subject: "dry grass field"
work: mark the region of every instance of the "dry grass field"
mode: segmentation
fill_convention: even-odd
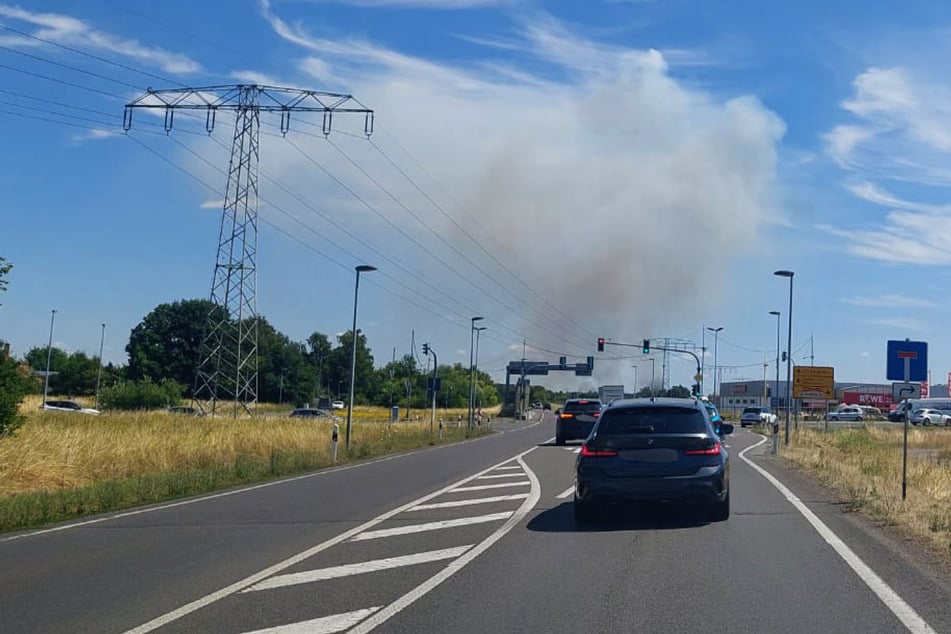
[[[902,458],[902,426],[884,427],[870,425],[865,427],[828,431],[801,428],[792,435],[790,446],[782,449],[782,454],[789,460],[813,474],[836,491],[852,510],[864,512],[882,523],[895,526],[907,536],[920,541],[947,556],[951,556],[951,430],[943,428],[913,428],[909,431],[907,479],[907,500],[901,500]]]
[[[290,408],[258,407],[258,417],[194,417],[170,414],[164,411],[136,412],[105,412],[98,416],[40,410],[41,397],[31,397],[22,405],[27,421],[13,436],[0,439],[0,530],[10,530],[103,511],[119,509],[324,467],[333,463],[331,455],[332,422],[288,417]],[[354,408],[350,453],[344,449],[346,411],[341,412],[337,464],[425,446],[458,441],[468,436],[465,424],[457,426],[458,412],[437,410],[436,432],[430,431],[429,412],[420,412],[420,421],[389,423],[387,408]],[[441,438],[437,431],[440,415],[448,418]],[[475,434],[487,433],[487,426],[477,427]]]

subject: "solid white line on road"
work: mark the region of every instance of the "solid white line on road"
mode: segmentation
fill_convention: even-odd
[[[869,588],[905,626],[909,632],[916,634],[935,634],[935,630],[880,577],[860,558],[789,489],[762,467],[745,456],[747,452],[767,441],[767,437],[763,436],[761,440],[740,452],[739,457],[763,476],[799,511],[812,526]]]
[[[384,513],[360,525],[355,527],[232,584],[157,617],[129,631],[125,634],[144,634],[160,628],[202,608],[221,600],[303,561],[372,527],[419,504],[424,503],[454,490],[461,485],[474,480],[478,477],[512,461],[511,457],[490,467]],[[516,455],[517,459],[526,471],[527,467],[520,458],[537,449],[536,445]],[[534,475],[528,472],[529,477],[534,479]],[[518,513],[525,506],[524,502]]]
[[[350,612],[338,614],[302,622],[253,631],[244,634],[330,634],[347,630],[380,609],[379,606]]]
[[[485,490],[508,487],[512,486],[529,485],[530,481],[520,481],[516,482],[509,482],[496,484],[462,487],[455,488],[450,492],[459,492]]]
[[[246,589],[242,592],[250,592],[308,583],[413,565],[428,563],[449,559],[453,559],[465,553],[473,544],[464,546],[437,550],[337,566],[272,577]]]
[[[490,475],[482,476],[478,478],[478,480],[499,479],[504,478],[517,477],[521,477],[524,475],[520,472],[516,473],[511,473]]]
[[[523,467],[531,481],[531,494],[507,522],[486,539],[463,555],[449,563],[446,568],[384,608],[374,614],[351,630],[349,634],[366,634],[428,593],[457,572],[503,537],[524,519],[539,501],[541,493],[541,489],[538,479],[522,459],[528,451],[518,456],[517,460]]]
[[[529,493],[521,493],[519,494],[514,494],[464,500],[458,500],[446,502],[418,505],[407,511],[417,511],[435,509],[450,508],[478,504],[500,502],[527,498]]]
[[[557,499],[564,499],[570,496],[574,493],[575,488],[574,484],[567,489],[561,493],[556,496]]]
[[[516,465],[514,466],[505,466],[499,467],[495,470],[499,471],[504,470],[520,469],[522,468]]]
[[[353,537],[350,541],[361,541],[386,537],[424,532],[469,525],[503,520],[510,517],[515,511],[510,511],[492,514],[432,522],[363,532]]]

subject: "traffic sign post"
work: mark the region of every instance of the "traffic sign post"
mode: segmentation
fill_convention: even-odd
[[[902,391],[907,390],[910,385],[912,390],[917,389],[909,382],[914,381],[918,383],[917,391],[920,396],[920,383],[927,380],[927,342],[905,340],[887,340],[887,380],[896,381],[902,381],[904,385],[900,384],[893,384],[893,395],[897,385],[903,385],[896,390]],[[902,499],[906,500],[907,488],[907,459],[909,420],[910,416],[905,416],[903,435],[902,481]],[[914,398],[914,396],[907,396],[904,398]]]
[[[921,386],[919,383],[903,382],[896,382],[892,384],[893,395],[892,393],[894,403],[899,403],[905,399],[916,399],[921,397]]]

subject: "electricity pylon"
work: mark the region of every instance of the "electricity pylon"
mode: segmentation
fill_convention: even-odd
[[[215,414],[218,400],[233,402],[233,415],[237,417],[239,405],[250,414],[256,401],[258,389],[256,279],[259,140],[260,112],[280,112],[280,133],[285,134],[290,130],[291,112],[319,112],[323,115],[322,130],[325,135],[330,133],[334,113],[360,113],[365,116],[364,131],[369,137],[373,127],[373,111],[363,107],[351,95],[249,84],[159,90],[151,89],[125,106],[123,125],[125,131],[131,129],[134,109],[163,109],[166,132],[172,131],[175,110],[205,110],[205,129],[209,134],[214,130],[217,111],[235,112],[235,126],[210,300],[214,305],[207,316],[196,373],[194,400],[203,413]]]

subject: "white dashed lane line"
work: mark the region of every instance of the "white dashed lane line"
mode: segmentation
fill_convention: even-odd
[[[323,617],[307,621],[249,632],[245,634],[331,634],[347,630],[354,626],[379,610],[380,606]]]
[[[243,591],[250,592],[302,584],[402,567],[427,563],[456,558],[472,547],[472,544],[464,546],[437,550],[337,566],[296,573],[274,576]]]
[[[563,499],[567,498],[573,494],[575,489],[574,484],[567,489],[561,493],[556,496],[557,499]]]
[[[498,513],[426,523],[363,532],[353,537],[350,541],[362,541],[399,535],[403,535],[443,529],[504,520],[509,518],[514,511]]]
[[[503,474],[498,474],[482,476],[476,479],[479,480],[484,480],[497,479],[517,477],[524,477],[523,473],[507,473]]]
[[[445,502],[418,505],[412,508],[408,509],[408,512],[435,509],[441,509],[488,503],[493,503],[527,498],[529,493],[518,493],[520,494],[505,495],[463,500],[457,500]]]
[[[452,492],[460,492],[475,491],[509,487],[514,486],[526,486],[531,483],[528,481],[520,481],[518,482],[511,482],[496,484],[484,485],[465,487],[459,487],[452,490]]]

